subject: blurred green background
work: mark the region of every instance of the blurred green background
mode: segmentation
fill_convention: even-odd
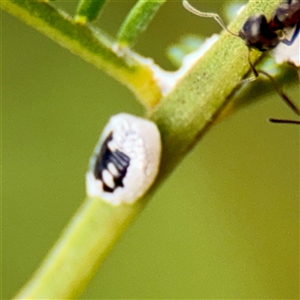
[[[270,124],[265,120],[269,117],[296,118],[275,92],[260,95],[264,100],[239,111],[213,128],[185,159],[154,196],[142,214],[123,236],[84,293],[81,299],[138,298],[222,298],[299,299],[299,126]],[[84,178],[89,158],[103,127],[111,115],[123,111],[138,115],[144,114],[142,108],[127,89],[101,71],[65,50],[33,29],[3,12],[2,17],[2,56],[3,140],[2,271],[3,299],[10,298],[30,277],[81,203],[85,195]],[[140,38],[136,48],[142,55],[153,57],[157,63],[167,69],[173,68],[165,56],[165,48],[185,34],[194,33],[209,35],[220,30],[214,21],[195,17],[182,8],[180,1],[170,1],[163,6],[149,28]],[[107,5],[97,24],[114,35],[134,1],[114,1]],[[283,86],[293,100],[299,100],[299,83]],[[220,1],[201,3],[202,10],[220,12]],[[56,5],[62,6],[72,14],[75,9],[75,1],[62,2],[57,1]]]

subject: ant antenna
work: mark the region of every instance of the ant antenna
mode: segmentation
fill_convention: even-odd
[[[182,3],[184,8],[194,14],[201,17],[212,18],[213,18],[218,22],[221,27],[229,33],[234,36],[239,37],[239,35],[234,33],[230,30],[227,27],[219,15],[214,13],[210,13],[202,12],[191,6],[187,0],[183,0]]]

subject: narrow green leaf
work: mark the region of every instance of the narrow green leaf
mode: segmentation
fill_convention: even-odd
[[[77,8],[75,19],[75,21],[81,24],[85,24],[86,22],[90,22],[95,20],[99,14],[104,5],[106,1],[107,0],[81,0],[78,5]]]
[[[117,36],[119,43],[128,46],[133,46],[136,41],[138,37],[147,27],[153,18],[160,7],[164,4],[166,0],[139,0],[135,6],[134,6],[121,26]]]

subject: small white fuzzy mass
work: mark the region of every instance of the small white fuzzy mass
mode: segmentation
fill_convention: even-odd
[[[183,60],[180,68],[176,71],[170,72],[172,71],[166,71],[161,68],[152,61],[147,61],[149,67],[153,70],[154,74],[154,78],[157,82],[161,89],[162,95],[166,95],[176,86],[177,82],[181,80],[188,71],[204,54],[214,43],[218,40],[219,36],[218,34],[214,34],[209,38],[207,38],[203,44],[196,50],[186,55]]]
[[[187,72],[219,38],[219,34],[215,34],[208,38],[207,38],[203,44],[196,50],[186,55],[183,60],[182,65],[177,71],[166,71],[160,67],[155,63],[153,59],[149,58],[143,57],[135,53],[128,48],[121,48],[117,43],[113,48],[117,55],[122,56],[126,53],[128,53],[141,63],[148,66],[153,72],[153,77],[157,84],[160,88],[162,95],[166,95],[175,87],[177,83]]]

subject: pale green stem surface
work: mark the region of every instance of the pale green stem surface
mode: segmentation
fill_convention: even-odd
[[[99,199],[87,199],[69,225],[40,268],[29,282],[15,298],[20,299],[57,299],[76,298],[84,289],[90,279],[115,243],[134,217],[139,214],[151,195],[194,145],[205,133],[226,104],[228,96],[240,82],[249,69],[247,58],[247,49],[242,41],[225,33],[179,83],[175,89],[162,101],[150,117],[158,125],[162,135],[163,153],[160,172],[156,182],[149,193],[135,204],[130,206],[113,207],[104,203]],[[280,1],[261,1],[253,0],[233,23],[230,29],[237,33],[246,17],[256,12],[261,12],[269,15]],[[251,59],[256,60],[260,54],[255,53]],[[108,55],[105,59],[117,59],[112,55]]]
[[[133,52],[118,49],[116,41],[111,38],[100,30],[88,25],[80,25],[73,19],[64,12],[54,7],[50,3],[31,1],[33,0],[1,0],[1,8],[5,10],[26,23],[40,31],[53,40],[82,58],[103,70],[133,91],[142,103],[147,107],[151,107],[157,103],[161,97],[161,93],[160,89],[153,78],[153,72],[147,65],[142,63],[138,58],[139,56]]]
[[[181,159],[194,145],[202,137],[225,107],[227,103],[229,95],[241,84],[241,80],[249,72],[248,53],[248,49],[241,39],[224,32],[215,44],[205,54],[180,82],[173,91],[162,100],[150,118],[157,124],[160,129],[162,135],[164,147],[160,176],[168,175]],[[251,0],[246,7],[228,28],[233,32],[237,33],[244,23],[245,19],[249,16],[259,12],[264,14],[269,17],[281,1],[263,1]],[[260,57],[262,53],[255,51],[251,51],[251,60],[253,63]]]
[[[141,203],[132,206],[128,205],[113,207],[99,199],[87,198],[62,234],[60,238],[32,279],[21,291],[14,299],[75,299],[80,295],[96,271],[99,265],[109,252],[135,215],[140,212],[142,207]]]

